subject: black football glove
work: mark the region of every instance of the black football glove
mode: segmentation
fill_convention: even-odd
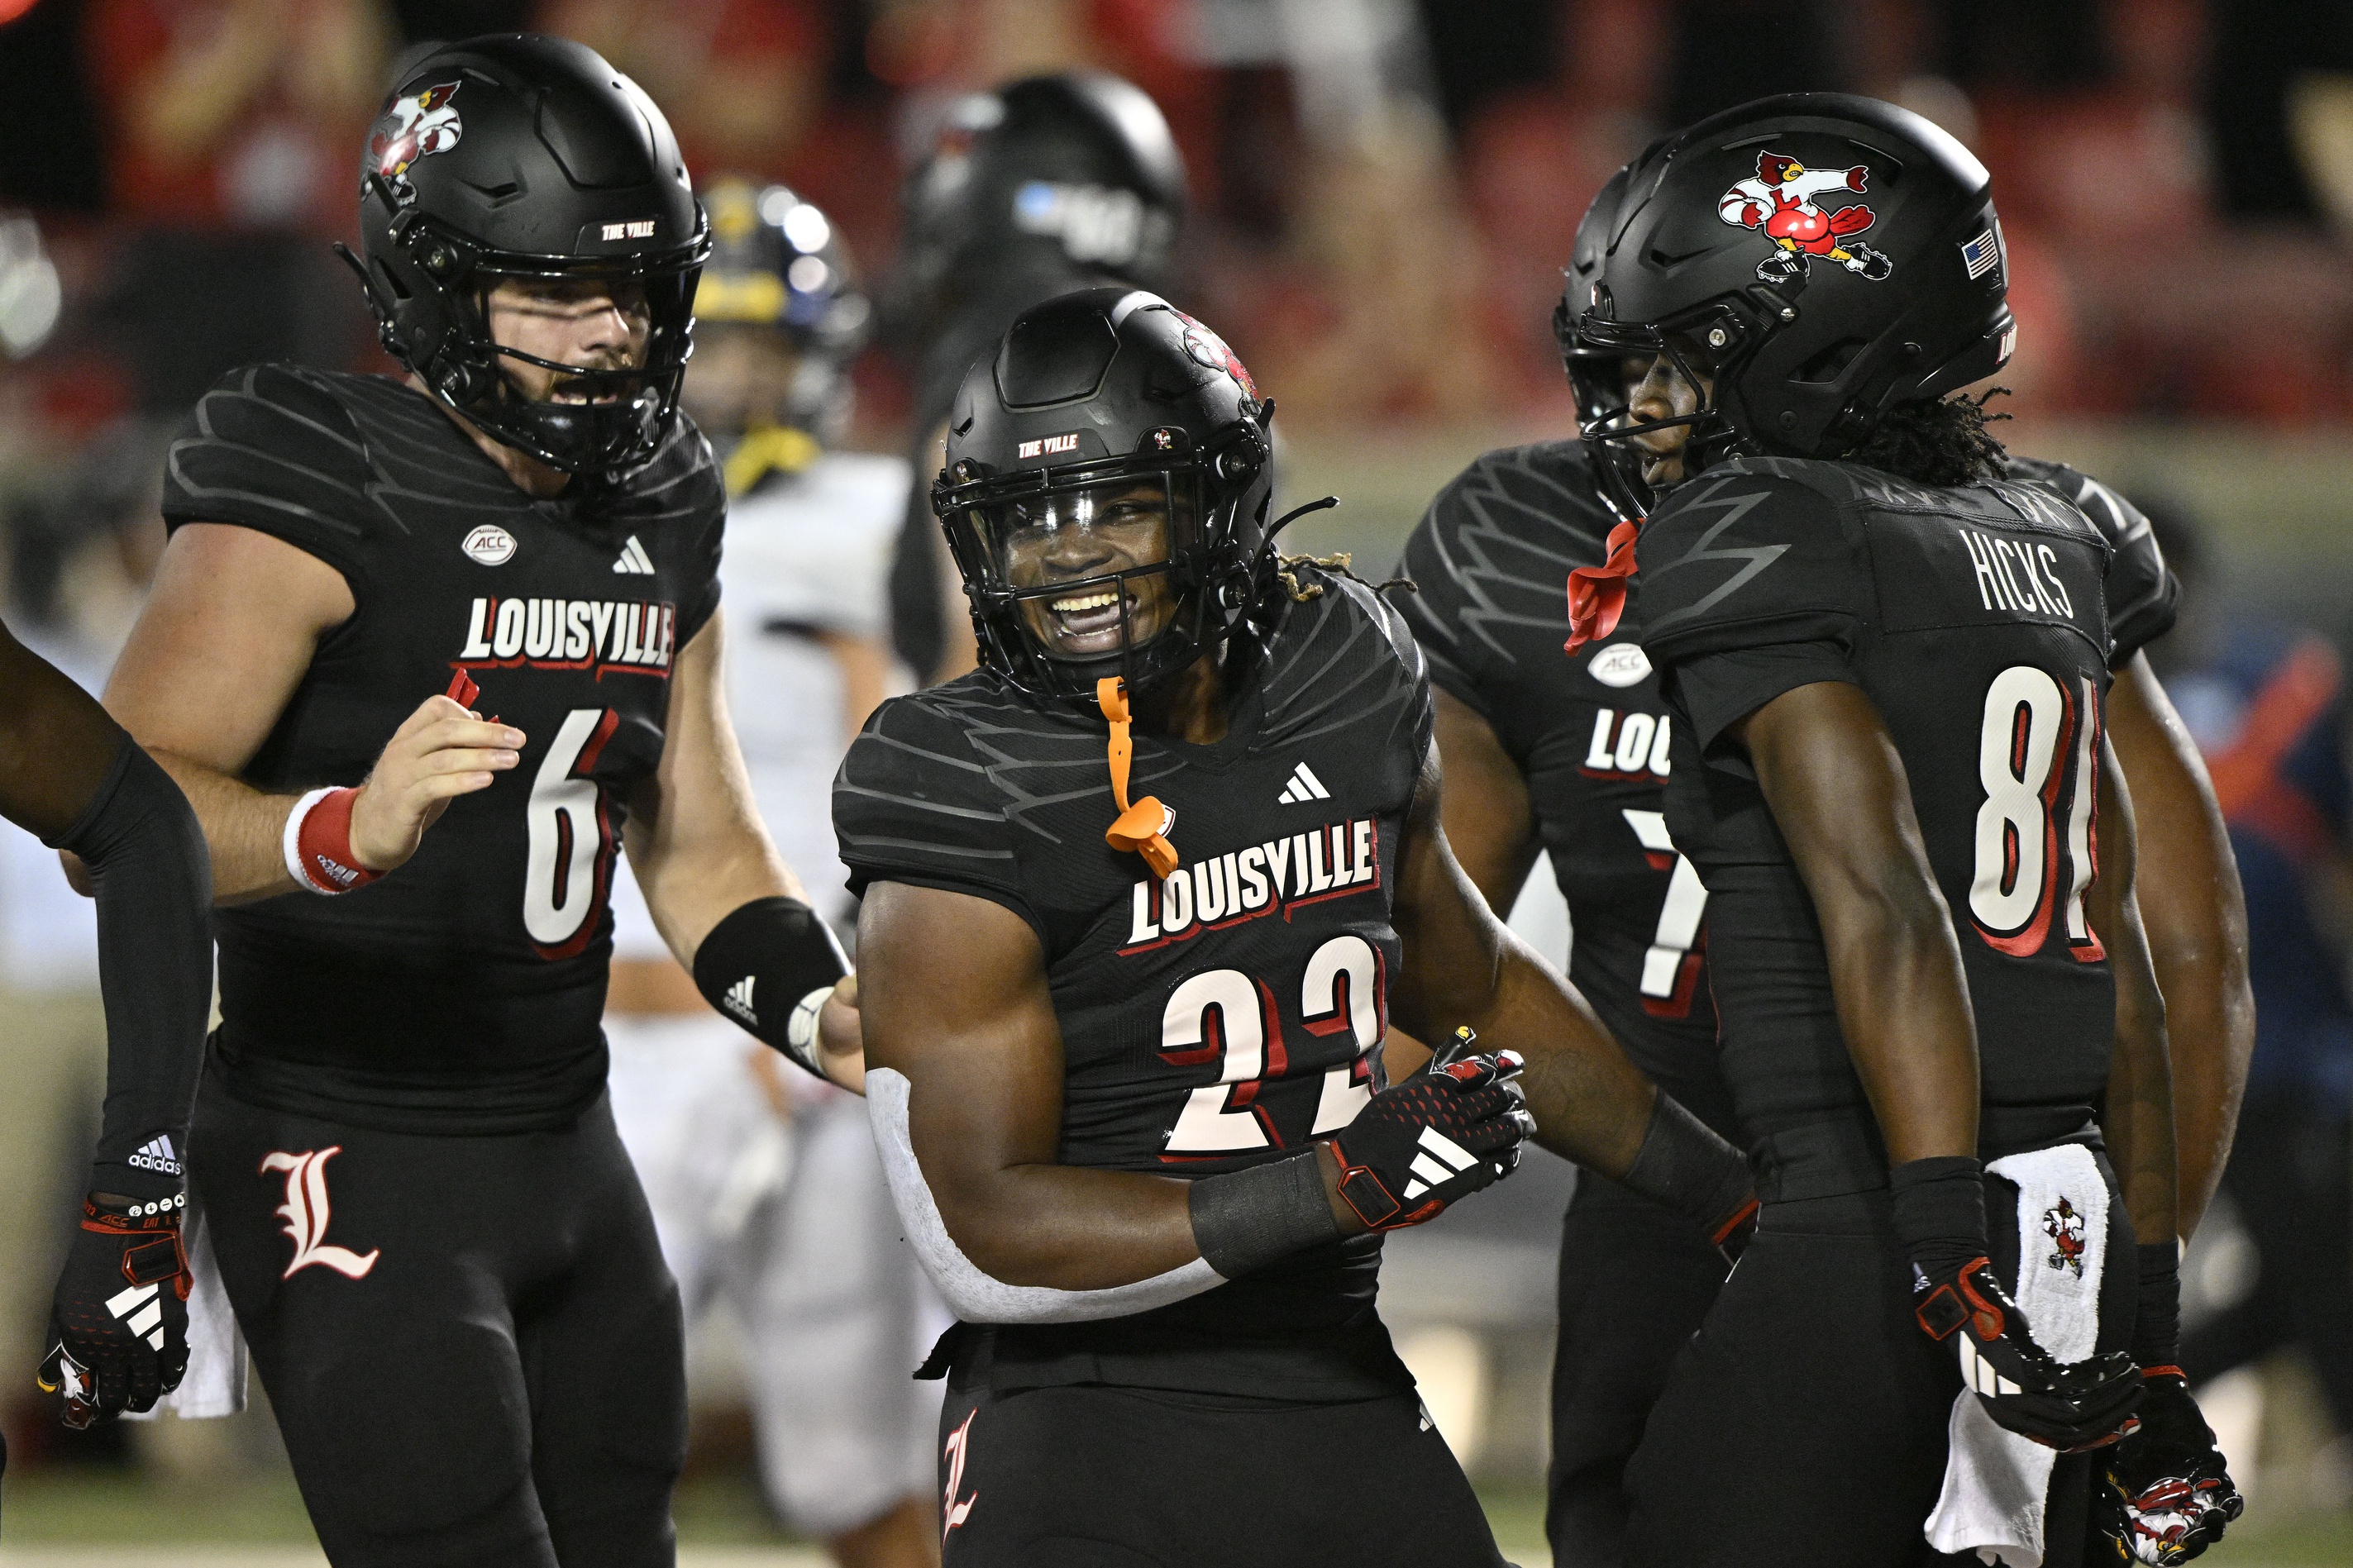
[[[2189,1562],[2223,1537],[2226,1525],[2242,1515],[2245,1502],[2227,1472],[2226,1461],[2180,1373],[2167,1369],[2145,1374],[2139,1429],[2120,1442],[2102,1472],[2094,1505],[2099,1529],[2114,1549],[2116,1563],[2168,1565]]]
[[[96,1192],[88,1196],[53,1300],[49,1348],[36,1380],[43,1391],[62,1395],[64,1423],[80,1429],[129,1410],[144,1412],[178,1385],[186,1366],[189,1277],[180,1236],[185,1194],[144,1202]]]
[[[1420,1071],[1376,1095],[1331,1143],[1342,1168],[1338,1193],[1371,1230],[1385,1231],[1426,1222],[1464,1196],[1491,1185],[1517,1168],[1522,1144],[1536,1129],[1512,1080],[1522,1069],[1522,1059],[1514,1052],[1474,1054],[1472,1031],[1463,1027]]]
[[[1997,1425],[2036,1442],[2071,1453],[2116,1442],[2135,1426],[2133,1414],[2143,1395],[2138,1370],[2123,1351],[2063,1365],[2033,1341],[2026,1319],[1998,1281],[1986,1258],[1980,1256],[1938,1279],[1915,1264],[1915,1319],[1930,1338],[1955,1345],[1964,1382],[1978,1395]]]

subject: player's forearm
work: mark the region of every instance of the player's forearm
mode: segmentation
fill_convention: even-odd
[[[703,939],[731,912],[756,900],[780,896],[807,900],[806,889],[784,863],[763,829],[746,820],[726,825],[704,825],[703,831],[676,839],[659,835],[630,836],[631,868],[638,878],[656,925],[680,963],[691,971]]]
[[[284,827],[300,797],[265,793],[227,773],[175,752],[158,749],[150,752],[185,795],[202,826],[211,858],[214,902],[226,907],[298,890],[288,867],[284,846]]]
[[[1855,889],[1821,921],[1841,1032],[1881,1130],[1891,1165],[1928,1158],[1977,1155],[1980,1083],[1971,1003],[1948,917],[1940,900],[1882,889]]]
[[[2194,1230],[2215,1189],[2228,1155],[2253,1040],[2255,1010],[2248,974],[2245,903],[2224,823],[2198,750],[2143,658],[2137,656],[2117,679],[2110,706],[2110,739],[2129,784],[2138,823],[2136,881],[2149,953],[2164,1000],[2178,1136],[2178,1222],[2184,1237]]]
[[[1635,1159],[1658,1090],[1630,1061],[1574,987],[1498,922],[1494,927],[1493,957],[1472,964],[1410,965],[1416,984],[1399,984],[1393,1010],[1400,1026],[1420,1039],[1443,1039],[1458,1026],[1472,1027],[1482,1050],[1515,1050],[1526,1063],[1520,1081],[1542,1145],[1563,1157],[1615,1179],[1622,1176]],[[1472,983],[1434,989],[1420,978],[1435,972]]]
[[[2116,996],[2111,1073],[2103,1116],[2104,1131],[2138,1243],[2172,1245],[2179,1235],[2175,1089],[2169,1063],[2168,1007],[2154,973],[2137,896],[2138,860],[2137,803],[2111,747],[2105,747],[2097,805],[2103,857],[2085,911],[2106,953]]]
[[[1071,1290],[1101,1289],[1143,1282],[1199,1258],[1188,1205],[1187,1182],[1169,1177],[1040,1163],[960,1175],[933,1187],[950,1236],[978,1268],[1004,1284]]]

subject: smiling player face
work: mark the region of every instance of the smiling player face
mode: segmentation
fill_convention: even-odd
[[[1006,504],[1002,514],[999,565],[1011,587],[1024,591],[1073,584],[1167,562],[1170,529],[1168,492],[1159,480],[1114,482]],[[1056,657],[1077,659],[1116,654],[1122,647],[1121,599],[1124,595],[1129,640],[1139,647],[1167,627],[1176,602],[1166,572],[1071,593],[1024,598],[1021,608],[1029,631]]]

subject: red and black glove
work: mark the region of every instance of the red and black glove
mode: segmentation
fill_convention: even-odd
[[[2178,1369],[2167,1368],[2144,1377],[2138,1429],[2118,1443],[2102,1475],[2094,1504],[2100,1531],[2113,1545],[2118,1563],[2137,1563],[2164,1568],[2189,1562],[2222,1538],[2226,1525],[2239,1518],[2245,1507],[2211,1433]]]
[[[1330,1141],[1342,1169],[1338,1193],[1371,1230],[1384,1231],[1423,1223],[1461,1198],[1498,1182],[1517,1166],[1523,1142],[1535,1132],[1535,1124],[1510,1081],[1522,1070],[1522,1059],[1514,1052],[1474,1054],[1472,1031],[1462,1027],[1422,1070],[1374,1096],[1354,1120]]]
[[[2162,1568],[2189,1562],[2222,1538],[2226,1525],[2242,1513],[2245,1502],[2229,1475],[2226,1462],[2177,1364],[2179,1310],[2179,1249],[2170,1240],[2137,1247],[2137,1299],[2133,1352],[2141,1368],[2145,1394],[2139,1429],[2119,1443],[2101,1473],[2094,1506],[2098,1525],[2120,1563],[2137,1563]]]
[[[43,1391],[62,1395],[65,1424],[79,1429],[130,1411],[145,1411],[178,1385],[188,1360],[186,1301],[190,1282],[179,1232],[185,1202],[183,1193],[144,1202],[108,1193],[89,1194],[53,1299],[50,1346],[36,1379]]]
[[[2120,1351],[2063,1365],[2034,1341],[2025,1317],[1996,1278],[1987,1256],[1981,1167],[1974,1158],[1955,1157],[1913,1161],[1892,1173],[1895,1227],[1913,1260],[1915,1320],[1928,1337],[1955,1348],[1965,1384],[1976,1394],[1997,1424],[2031,1440],[2070,1452],[2114,1443],[2135,1427],[2133,1414],[2142,1397],[2141,1379],[2129,1356]]]

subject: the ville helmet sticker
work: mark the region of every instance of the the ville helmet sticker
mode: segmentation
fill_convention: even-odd
[[[1183,342],[1188,356],[1206,368],[1228,374],[1241,388],[1246,396],[1256,402],[1257,395],[1254,381],[1236,354],[1217,332],[1183,312],[1175,311],[1185,325]]]
[[[462,82],[448,82],[396,100],[373,129],[367,153],[375,172],[391,185],[398,200],[404,205],[415,199],[416,194],[407,178],[407,171],[421,158],[453,149],[463,134],[463,124],[452,101]]]
[[[1775,247],[1757,267],[1757,279],[1767,283],[1793,282],[1805,277],[1813,259],[1833,262],[1862,278],[1874,281],[1887,278],[1893,269],[1889,258],[1855,237],[1873,226],[1876,215],[1861,201],[1826,209],[1816,198],[1834,191],[1864,192],[1870,171],[1862,163],[1840,170],[1812,171],[1793,156],[1768,150],[1759,153],[1755,175],[1736,182],[1719,200],[1719,216],[1729,225],[1760,231]]]

